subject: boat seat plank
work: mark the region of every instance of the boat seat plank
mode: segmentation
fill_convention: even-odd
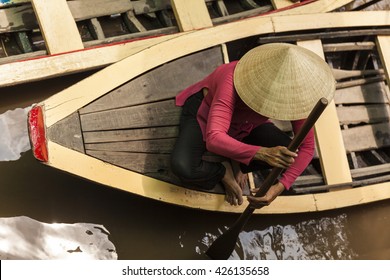
[[[129,141],[134,141],[152,139],[160,139],[176,137],[178,134],[178,126],[166,126],[164,127],[158,127],[138,129],[124,130],[103,131],[85,132],[83,134],[84,139],[84,143],[89,144],[97,143]]]
[[[342,106],[337,108],[337,113],[339,120],[340,124],[347,124],[345,125],[364,123],[376,123],[381,122],[388,121],[390,113],[389,104],[377,104],[373,105],[368,105],[346,106]]]
[[[0,9],[0,34],[5,33],[23,31],[34,30],[32,29],[38,28],[38,23],[33,9],[31,4],[21,6],[13,7],[5,9]]]
[[[218,66],[223,64],[223,54],[220,46],[218,46],[187,56],[178,59],[174,61],[170,62],[150,71],[146,74],[136,78],[121,86],[85,107],[79,110],[81,114],[130,106],[172,98],[178,94],[182,90],[188,86],[202,79],[209,74]],[[144,92],[146,94],[132,94],[132,93]],[[190,73],[187,71],[183,71],[183,69],[190,69]]]
[[[103,0],[75,0],[71,1],[67,1],[70,10],[75,20],[78,21],[104,16],[125,13],[133,8],[132,2],[128,0],[109,0],[111,1]]]
[[[85,147],[86,150],[101,151],[107,151],[126,152],[149,153],[167,154],[171,153],[176,140],[176,138],[170,138],[166,139],[154,139],[133,141],[117,142],[100,143],[86,144]]]
[[[389,122],[383,123],[353,127],[342,131],[344,142],[345,148],[347,153],[381,148],[390,146],[390,126]]]
[[[213,26],[206,4],[204,0],[194,0],[190,1],[186,0],[172,0],[172,7],[177,21],[179,26],[180,31],[187,31],[209,27]]]
[[[349,166],[345,152],[341,131],[337,115],[336,106],[333,99],[332,100],[316,123],[315,128],[317,151],[320,157],[323,176],[326,183],[331,184],[343,183],[352,181]],[[308,41],[299,41],[298,45],[309,49],[325,59],[321,40],[310,40]]]
[[[334,99],[336,104],[345,104],[378,103],[387,103],[389,102],[387,97],[386,90],[384,82],[378,82],[376,83],[366,84],[364,85],[351,87],[347,88],[337,89]]]
[[[56,143],[80,152],[85,153],[83,139],[80,124],[79,114],[76,112],[61,120],[52,126],[47,129],[48,136],[52,141]]]
[[[59,0],[55,1],[49,0],[31,0],[36,15],[39,23],[40,29],[45,39],[45,43],[50,54],[54,54],[72,51],[82,49],[84,48],[78,29],[67,4],[67,0]],[[61,33],[61,37],[57,35]],[[57,20],[53,20],[54,17]]]
[[[121,129],[140,128],[161,126],[174,125],[178,125],[180,116],[181,108],[175,106],[175,102],[174,99],[164,101],[130,107],[81,115],[81,123],[83,131],[93,131],[110,130]]]

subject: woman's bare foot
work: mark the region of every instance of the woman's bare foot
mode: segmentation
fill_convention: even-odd
[[[243,203],[242,190],[240,186],[236,180],[232,168],[231,164],[228,162],[221,163],[225,166],[226,170],[225,176],[223,177],[222,182],[225,188],[226,196],[225,198],[227,202],[228,202],[232,205],[240,205]]]
[[[237,161],[232,160],[231,163],[232,168],[236,182],[237,182],[242,190],[247,186],[248,180],[248,175],[241,172],[240,165]]]

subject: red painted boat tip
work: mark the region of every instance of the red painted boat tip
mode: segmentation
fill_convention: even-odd
[[[41,106],[34,106],[30,111],[28,116],[28,120],[30,140],[32,147],[33,153],[35,158],[43,162],[48,162],[48,153],[47,149],[44,122],[42,108]]]

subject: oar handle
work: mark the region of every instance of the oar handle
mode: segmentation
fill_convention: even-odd
[[[314,107],[302,126],[300,130],[294,137],[287,148],[291,151],[295,152],[304,140],[308,133],[320,116],[325,109],[328,104],[328,100],[325,98],[321,98]],[[260,197],[265,195],[283,170],[284,168],[274,167],[269,175],[268,175],[255,195],[256,197]]]

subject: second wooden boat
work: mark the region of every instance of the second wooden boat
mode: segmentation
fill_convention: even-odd
[[[386,34],[390,24],[390,12],[348,12],[340,13],[289,16],[257,17],[223,25],[190,32],[147,48],[98,72],[39,104],[29,113],[30,134],[35,156],[48,165],[102,184],[135,194],[177,205],[214,211],[231,212],[240,212],[247,206],[233,207],[224,201],[223,187],[219,186],[209,192],[190,189],[180,183],[170,172],[169,157],[177,132],[180,108],[174,106],[174,98],[178,92],[209,74],[215,67],[225,62],[238,59],[252,47],[269,42],[286,42],[295,43],[312,50],[325,59],[334,69],[335,76],[338,80],[336,97],[316,124],[317,155],[305,173],[299,177],[289,194],[278,197],[269,207],[264,207],[254,213],[289,213],[319,211],[362,204],[390,198],[389,107],[388,79],[387,75],[390,61],[390,38]],[[254,172],[255,185],[261,182],[263,174]],[[285,123],[278,123],[284,130],[289,131]]]
[[[353,0],[306,0],[296,4],[288,0],[190,0],[137,0],[68,0],[8,0],[0,2],[0,77],[0,87],[9,86],[103,67],[118,61],[147,47],[178,36],[183,32],[214,26],[254,16],[265,16],[270,13],[289,14],[320,13],[332,11],[352,1]]]

